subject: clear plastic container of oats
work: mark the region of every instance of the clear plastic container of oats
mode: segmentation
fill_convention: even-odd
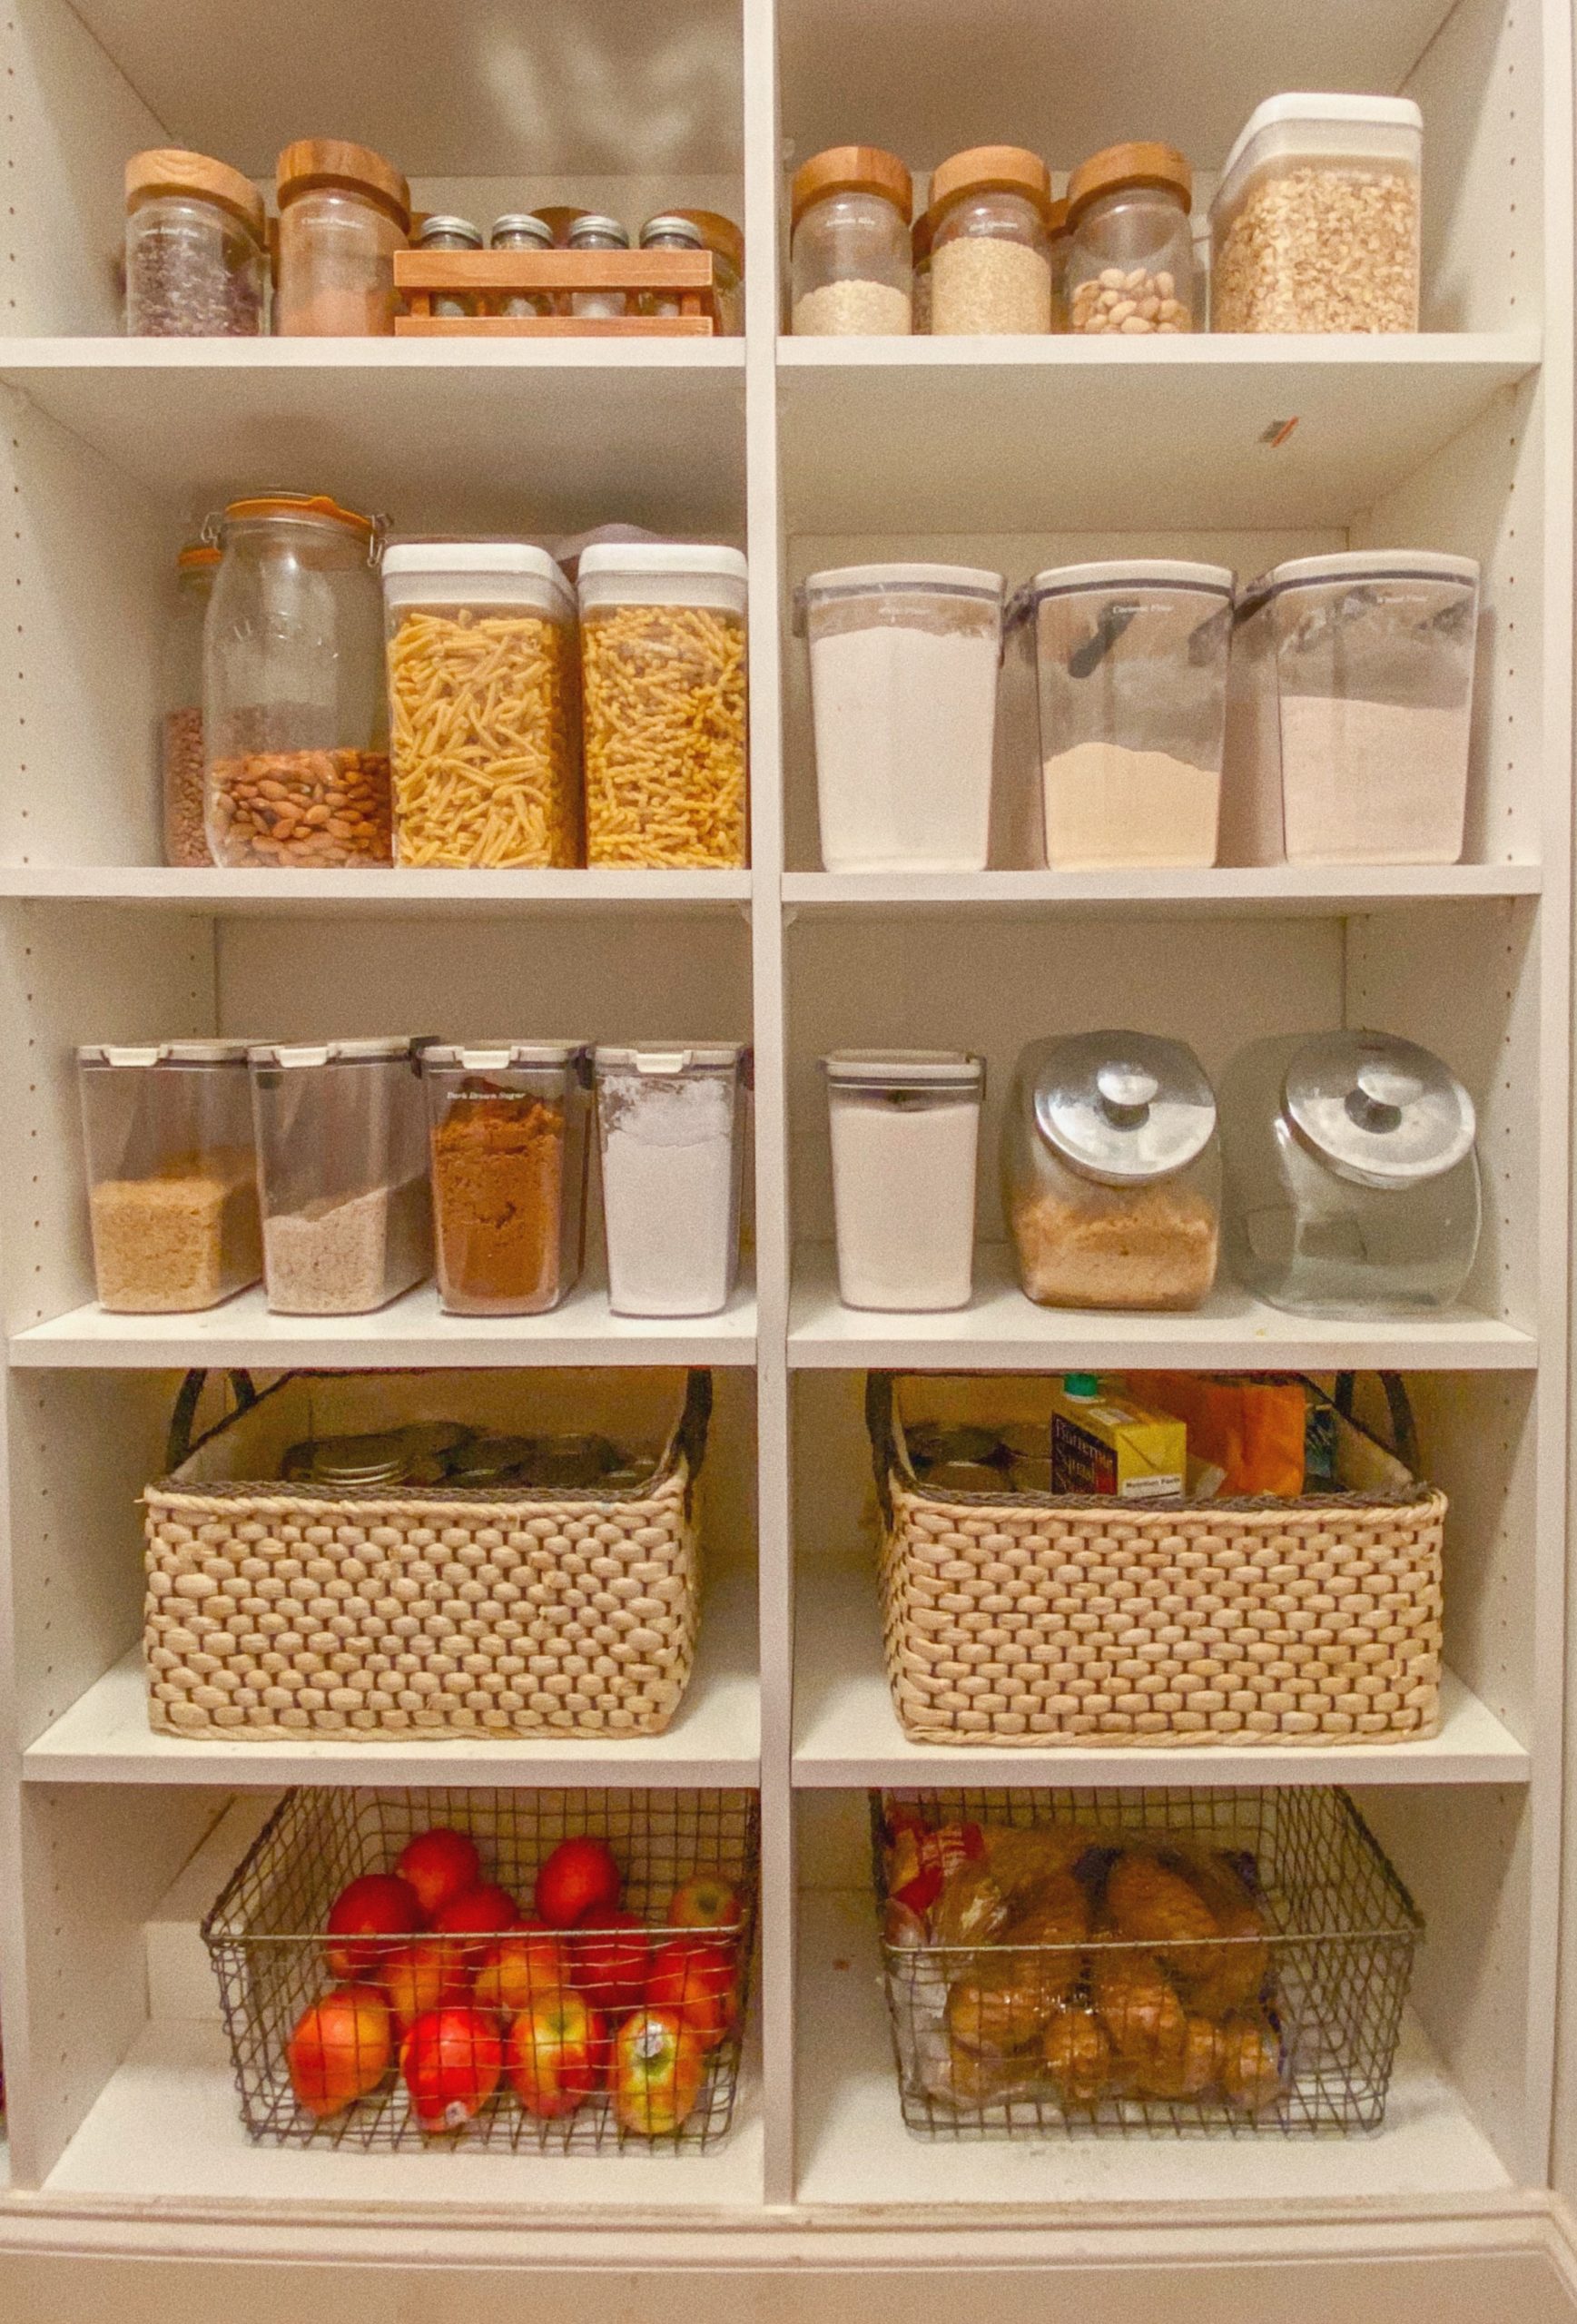
[[[1256,109],[1230,151],[1211,210],[1212,273],[1211,320],[1217,331],[1389,333],[1417,331],[1420,316],[1420,240],[1423,119],[1411,100],[1339,94],[1288,94],[1267,100]]]

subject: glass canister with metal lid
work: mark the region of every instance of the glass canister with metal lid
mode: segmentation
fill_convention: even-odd
[[[392,819],[380,585],[381,524],[320,497],[277,491],[230,503],[216,528],[222,555],[205,625],[203,707],[208,840],[215,862],[222,866],[319,870],[385,866],[392,862]]]
[[[472,222],[458,215],[438,213],[427,216],[412,237],[412,247],[419,251],[462,253],[479,251],[484,245],[480,229]],[[462,319],[477,314],[479,303],[474,295],[449,293],[432,296],[431,313],[441,318]]]
[[[1004,1121],[1002,1163],[1004,1207],[1025,1295],[1041,1305],[1100,1309],[1179,1310],[1196,1307],[1208,1295],[1217,1272],[1220,1202],[1220,1168],[1213,1092],[1198,1059],[1184,1043],[1116,1029],[1030,1043],[1020,1054]]]
[[[1420,1046],[1381,1032],[1341,1030],[1316,1037],[1286,1036],[1252,1044],[1235,1059],[1221,1085],[1221,1128],[1227,1178],[1227,1238],[1229,1265],[1243,1286],[1281,1309],[1317,1316],[1348,1317],[1444,1307],[1459,1298],[1472,1271],[1480,1233],[1481,1198],[1474,1102],[1447,1065]]]

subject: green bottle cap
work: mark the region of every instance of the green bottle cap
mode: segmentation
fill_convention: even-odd
[[[1088,1372],[1077,1372],[1065,1374],[1063,1383],[1065,1393],[1071,1398],[1081,1400],[1098,1400],[1100,1393],[1099,1379],[1096,1374]]]

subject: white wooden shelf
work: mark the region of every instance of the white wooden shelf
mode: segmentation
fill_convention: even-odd
[[[1102,873],[1067,873],[1042,870],[997,871],[971,874],[837,874],[820,872],[785,873],[781,885],[784,905],[822,916],[969,911],[1107,913],[1116,909],[1165,915],[1339,915],[1427,901],[1495,900],[1538,895],[1543,883],[1541,867],[1533,862],[1446,866],[1220,868],[1200,871],[1141,868]]]
[[[1529,377],[1542,358],[1537,331],[1389,338],[1188,337],[1123,346],[1070,336],[1042,339],[782,339],[778,348],[780,423],[785,505],[790,529],[811,533],[970,533],[1344,525],[1462,433],[1502,389]]]
[[[552,445],[551,458],[532,462],[528,505],[533,533],[578,529],[590,505],[665,533],[736,535],[743,529],[744,459],[744,341],[509,341],[98,340],[0,339],[0,379],[145,488],[174,503],[183,519],[222,506],[251,479],[310,478],[311,487],[388,516],[396,531],[458,534],[519,529],[527,447]]]
[[[1415,2020],[1406,2018],[1384,2128],[1365,2136],[1071,2137],[1053,2132],[1038,2140],[922,2138],[903,2127],[889,2034],[873,1907],[869,1891],[811,1891],[799,1900],[801,2201],[855,2212],[904,2211],[919,2217],[936,2207],[1027,2213],[1047,2224],[1075,2206],[1083,2224],[1107,2208],[1152,2219],[1169,2205],[1200,2206],[1492,2195],[1510,2189],[1508,2176],[1460,2094],[1442,2071]]]
[[[749,871],[427,871],[409,869],[275,872],[265,869],[169,869],[152,865],[0,865],[0,899],[103,902],[242,914],[455,913],[505,915],[521,910],[616,914],[622,918],[646,910],[731,912],[750,904],[754,887]]]
[[[920,1744],[906,1739],[894,1711],[883,1663],[877,1578],[870,1565],[813,1558],[801,1561],[797,1575],[793,1782],[803,1789],[847,1789],[892,1785],[995,1786],[1318,1785],[1526,1784],[1531,1777],[1531,1756],[1487,1707],[1448,1670],[1442,1688],[1442,1732],[1432,1739],[1383,1746],[1268,1747],[1248,1738],[1228,1747],[1152,1749],[1116,1747],[1091,1749]]]
[[[658,1787],[754,1787],[759,1782],[760,1726],[756,1600],[752,1574],[724,1570],[707,1581],[695,1669],[679,1713],[662,1736],[433,1741],[418,1734],[399,1741],[354,1742],[330,1736],[283,1742],[195,1739],[152,1732],[148,1721],[146,1678],[141,1647],[133,1649],[42,1735],[24,1755],[24,1780],[40,1784],[173,1784],[226,1787],[397,1782],[414,1787],[579,1787],[619,1783]]]
[[[90,1304],[19,1333],[10,1341],[10,1363],[18,1367],[86,1369],[218,1365],[267,1369],[406,1366],[718,1364],[751,1366],[755,1359],[755,1299],[749,1281],[742,1278],[724,1313],[690,1320],[618,1317],[609,1310],[606,1288],[585,1281],[554,1312],[529,1317],[458,1317],[440,1313],[436,1287],[425,1285],[371,1315],[350,1317],[296,1317],[271,1314],[261,1285],[199,1315],[119,1315]]]
[[[796,1253],[789,1334],[789,1364],[800,1369],[1055,1370],[1123,1366],[1329,1371],[1348,1368],[1473,1370],[1535,1368],[1538,1344],[1530,1334],[1463,1308],[1405,1320],[1319,1320],[1291,1315],[1260,1303],[1230,1285],[1219,1285],[1199,1311],[1189,1314],[1116,1314],[1039,1307],[1020,1291],[1003,1246],[977,1248],[974,1297],[967,1309],[928,1315],[899,1315],[845,1308],[838,1297],[832,1247],[811,1244]]]
[[[45,2183],[46,2197],[128,2199],[167,2205],[263,2203],[299,2221],[319,2206],[396,2207],[406,2223],[465,2209],[517,2227],[525,2215],[557,2214],[578,2222],[605,2211],[623,2223],[668,2221],[677,2212],[760,2211],[763,2179],[763,2113],[756,2069],[747,2060],[730,2135],[714,2152],[681,2155],[632,2150],[567,2157],[506,2148],[468,2151],[464,2142],[440,2140],[417,2152],[360,2152],[346,2146],[281,2147],[251,2143],[241,2125],[228,2043],[219,2024],[169,2020],[151,2022],[111,2076]]]

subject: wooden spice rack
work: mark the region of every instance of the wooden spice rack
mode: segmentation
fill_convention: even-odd
[[[720,332],[713,253],[685,251],[548,251],[462,252],[415,251],[395,253],[395,284],[411,310],[395,320],[396,336],[553,336],[592,338],[712,337]],[[568,311],[572,293],[589,291],[678,297],[678,315],[576,316]],[[431,310],[434,298],[464,295],[495,309],[511,297],[551,294],[558,310],[550,315],[520,317],[486,311],[462,316],[436,315]]]

